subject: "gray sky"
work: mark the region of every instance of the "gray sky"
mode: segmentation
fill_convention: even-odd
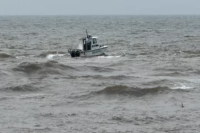
[[[168,15],[177,14],[199,14],[200,16],[200,0],[0,0],[0,15],[151,15],[151,14],[155,15],[170,14]]]

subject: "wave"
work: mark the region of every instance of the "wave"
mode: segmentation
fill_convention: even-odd
[[[155,96],[159,94],[163,94],[168,93],[172,91],[180,91],[177,89],[171,89],[168,87],[163,87],[159,86],[150,88],[143,88],[135,87],[131,87],[124,85],[113,85],[115,86],[110,86],[98,91],[93,91],[89,93],[85,94],[77,95],[72,95],[69,97],[75,99],[79,99],[79,98],[83,100],[84,99],[94,98],[95,96],[95,100],[98,96],[105,96],[114,97],[115,99],[115,96],[123,96],[128,97],[126,96],[137,97],[142,97],[146,95],[153,95]]]
[[[111,95],[115,94],[124,95],[133,95],[138,97],[143,96],[149,94],[156,94],[170,90],[170,88],[166,87],[161,87],[157,86],[159,87],[149,88],[144,88],[130,87],[121,85],[118,85],[114,86],[106,87],[106,88],[102,90],[97,92],[97,94],[102,94]]]
[[[186,35],[183,37],[189,38],[200,37],[200,36],[192,35]]]
[[[24,84],[26,85],[20,85],[16,86],[6,87],[0,90],[6,91],[10,91],[23,92],[37,91],[40,90],[38,88],[33,86],[29,84]]]
[[[115,80],[121,80],[133,78],[137,78],[136,77],[130,76],[121,75],[117,75],[115,76],[110,76],[105,78]]]
[[[121,80],[130,79],[134,79],[138,77],[131,76],[119,75],[113,76],[109,76],[95,75],[88,75],[80,76],[82,75],[78,76],[71,76],[68,78],[75,78],[73,79],[81,78],[92,79],[107,80]]]
[[[3,40],[19,40],[19,37],[15,36],[4,35],[3,38]]]
[[[183,58],[195,58],[200,57],[200,50],[186,50],[188,51],[181,51],[186,54],[184,56]]]
[[[200,53],[200,51],[198,50],[193,50],[195,51],[189,50],[185,51],[181,51],[188,54],[195,54],[199,55]]]
[[[167,66],[163,66],[165,67],[160,67],[159,69],[159,67],[154,69],[154,71],[158,71],[157,72],[159,71],[160,73],[153,75],[156,76],[162,76],[162,75],[164,76],[167,75],[165,76],[170,75],[168,76],[172,75],[170,76],[179,75],[184,75],[185,72],[192,70],[191,68],[187,67],[183,66],[185,67],[179,66],[181,67]]]
[[[172,40],[174,41],[169,41],[161,42],[161,44],[172,44],[177,43],[182,41],[180,40]]]
[[[13,56],[5,53],[0,53],[0,59],[3,58],[15,58]]]
[[[171,88],[164,86],[160,86],[148,88],[131,87],[126,86],[122,85],[114,85],[116,86],[111,86],[107,87],[102,90],[95,92],[96,94],[113,95],[129,95],[139,97],[147,95],[154,95],[168,93],[172,91],[188,91],[188,89],[176,88]]]
[[[187,74],[180,72],[176,72],[178,71],[174,72],[164,72],[153,75],[156,76],[171,76],[169,77],[174,76],[186,76]]]
[[[110,72],[114,71],[114,69],[106,67],[102,67],[92,66],[86,66],[89,68],[94,71],[99,72]]]
[[[22,95],[17,98],[22,99],[44,99],[44,98],[52,95],[47,94],[24,94],[26,95]]]
[[[32,36],[36,36],[40,34],[35,32],[34,32],[30,32],[28,33],[24,33],[21,35],[30,36],[31,35]]]
[[[61,74],[63,73],[59,71],[66,70],[76,70],[75,68],[61,64],[56,61],[54,61],[50,60],[52,61],[42,62],[23,62],[19,64],[16,68],[13,68],[14,71],[21,71],[29,74],[39,72],[37,73],[44,74]]]

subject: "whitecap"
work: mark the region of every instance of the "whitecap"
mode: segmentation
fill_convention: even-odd
[[[182,83],[178,83],[180,84],[176,84],[173,88],[172,86],[172,89],[176,89],[187,90],[195,88],[194,87],[186,85]]]
[[[64,56],[66,54],[49,54],[49,56],[48,54],[46,58],[50,60],[56,58]]]

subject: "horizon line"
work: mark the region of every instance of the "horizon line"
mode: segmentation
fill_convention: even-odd
[[[200,14],[70,14],[72,15],[68,14],[28,14],[30,15],[26,14],[14,14],[16,15],[12,14],[10,15],[0,14],[0,16],[182,16],[180,15],[185,16],[190,16],[188,15],[192,16],[190,15],[196,16],[200,15]]]

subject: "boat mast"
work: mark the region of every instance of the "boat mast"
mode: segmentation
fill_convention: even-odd
[[[86,50],[85,51],[89,50],[88,49],[87,47],[88,35],[87,28],[86,30],[86,36],[85,40]]]
[[[86,29],[86,35],[88,39],[88,33]]]

